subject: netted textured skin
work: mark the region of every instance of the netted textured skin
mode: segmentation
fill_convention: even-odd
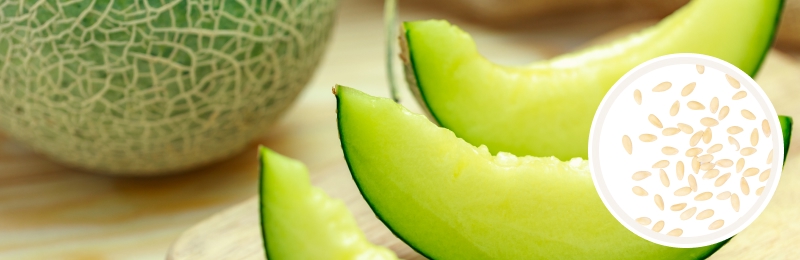
[[[223,158],[237,152],[256,136],[262,134],[296,97],[312,75],[325,49],[335,17],[336,0],[0,0],[0,129],[60,162],[110,174],[143,175],[179,171]]]

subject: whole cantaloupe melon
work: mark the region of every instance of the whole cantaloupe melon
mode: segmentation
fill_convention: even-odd
[[[336,0],[40,0],[1,0],[0,5],[0,129],[60,162],[106,173],[143,175],[179,171],[220,159],[238,152],[251,140],[264,132],[290,104],[309,80],[325,49],[335,17]]]

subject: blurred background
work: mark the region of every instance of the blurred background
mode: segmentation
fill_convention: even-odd
[[[164,259],[171,247],[184,231],[210,216],[256,195],[257,187],[256,146],[263,144],[282,154],[301,160],[308,166],[314,184],[347,203],[370,240],[387,246],[409,258],[420,258],[389,233],[371,213],[352,182],[341,153],[336,125],[335,100],[330,89],[335,83],[353,87],[373,95],[386,97],[390,95],[384,64],[385,43],[382,0],[341,0],[330,42],[315,73],[296,101],[272,127],[263,129],[242,151],[220,161],[170,175],[149,177],[117,177],[65,166],[47,158],[0,130],[0,259]],[[400,20],[447,19],[473,35],[480,52],[489,59],[501,64],[518,65],[544,59],[618,37],[653,24],[684,4],[687,0],[551,0],[529,1],[501,0],[399,0]],[[800,81],[800,0],[788,0],[776,44],[757,79],[773,101],[779,113],[800,118],[800,95],[797,90]],[[753,226],[788,222],[794,212],[782,209],[793,207],[800,194],[785,187],[800,184],[797,160],[790,158],[778,193],[763,216]],[[401,92],[402,104],[414,111],[421,111],[404,84]],[[241,240],[241,248],[260,248],[260,240]],[[723,249],[718,255],[723,258],[736,256],[740,252]],[[797,224],[787,224],[784,228],[797,231]],[[789,154],[798,153],[797,148],[791,148]],[[256,249],[252,259],[260,257]],[[763,239],[786,239],[772,236]],[[797,237],[797,232],[785,236]],[[256,225],[251,233],[258,232]]]

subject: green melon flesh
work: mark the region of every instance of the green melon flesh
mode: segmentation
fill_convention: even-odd
[[[263,134],[289,106],[309,80],[326,47],[335,17],[337,0],[247,1],[168,0],[50,0],[44,1],[0,0],[0,128],[12,137],[61,162],[105,173],[137,175],[156,174],[183,170],[212,162],[237,153],[256,137]]]
[[[310,185],[307,169],[301,162],[285,157],[262,146],[259,150],[261,169],[261,190],[260,194],[262,231],[267,259],[342,259],[397,259],[392,251],[369,243],[342,201],[330,198],[324,191]]]
[[[652,27],[614,42],[524,66],[514,67],[495,64],[482,57],[468,34],[444,21],[405,22],[405,40],[400,40],[410,59],[406,59],[406,73],[412,90],[440,125],[453,131],[458,136],[475,145],[486,144],[492,153],[503,151],[520,155],[555,156],[562,160],[578,157],[587,158],[589,130],[595,111],[608,89],[625,73],[640,63],[659,56],[676,53],[697,53],[709,55],[728,61],[751,75],[756,73],[771,44],[782,6],[783,0],[694,0],[686,6]]]
[[[437,127],[423,116],[412,113],[390,99],[376,98],[346,87],[337,87],[338,123],[343,151],[354,179],[362,194],[379,218],[399,237],[419,252],[432,259],[695,259],[708,257],[726,242],[700,248],[684,249],[661,246],[640,238],[622,226],[608,211],[597,194],[586,161],[578,158],[565,163],[554,157],[538,158],[528,156],[519,158],[505,152],[493,157],[485,146],[477,148],[458,138],[449,130]]]

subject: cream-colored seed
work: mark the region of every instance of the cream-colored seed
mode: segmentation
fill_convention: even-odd
[[[697,183],[695,177],[693,175],[689,175],[688,178],[689,187],[692,192],[696,192],[697,190]]]
[[[731,194],[728,190],[717,195],[717,199],[720,200],[725,200],[731,197]]]
[[[728,179],[730,178],[731,174],[732,173],[728,173],[724,174],[715,180],[715,184],[714,182],[715,187],[719,187],[725,184]]]
[[[740,154],[744,156],[749,156],[755,153],[756,153],[756,149],[752,147],[748,147],[740,150]]]
[[[687,205],[687,203],[679,203],[671,206],[670,209],[673,211],[679,211],[684,209]]]
[[[676,175],[678,179],[678,180],[682,180],[684,176],[684,164],[682,161],[678,161],[676,164]]]
[[[709,199],[713,197],[713,194],[710,192],[703,192],[695,196],[694,200],[699,201],[704,201]]]
[[[622,143],[623,147],[628,154],[632,154],[632,142],[628,135],[624,135],[622,138]]]
[[[719,123],[716,119],[708,117],[704,117],[706,118],[702,118],[700,122],[701,122],[701,124],[708,127],[712,127],[718,125]]]
[[[634,186],[632,189],[633,193],[639,196],[647,196],[648,194],[648,192],[641,187],[637,186]]]
[[[715,165],[714,163],[709,162],[707,163],[701,163],[700,168],[702,170],[707,171],[713,169]]]
[[[758,197],[759,196],[762,194],[765,187],[761,186],[763,187],[758,188],[755,193]]]
[[[679,101],[675,101],[671,107],[670,110],[670,115],[672,116],[676,116],[678,114],[680,106],[680,102]]]
[[[708,126],[703,133],[703,141],[705,144],[709,144],[712,139],[712,132],[710,128]]]
[[[700,173],[699,172],[701,164],[697,159],[697,157],[693,157],[692,162],[692,167],[694,174]]]
[[[744,158],[739,158],[741,159],[737,160],[736,167],[736,172],[739,173],[742,171],[745,165],[745,161]]]
[[[767,169],[761,173],[759,177],[759,180],[760,182],[764,182],[769,179],[771,172],[771,170],[769,169]]]
[[[702,138],[703,136],[704,131],[697,131],[690,139],[690,146],[694,147],[695,146],[697,145]]]
[[[705,67],[702,65],[696,65],[696,69],[699,74],[703,74],[705,70]]]
[[[678,128],[674,127],[668,127],[670,128],[665,128],[662,130],[662,134],[666,136],[671,136],[679,133],[682,131]]]
[[[687,96],[692,93],[695,88],[696,84],[697,83],[693,82],[688,84],[682,89],[681,94],[683,97]]]
[[[649,122],[655,126],[659,128],[663,128],[663,126],[661,122],[655,115],[651,114],[648,117]]]
[[[639,105],[641,105],[642,101],[642,95],[640,90],[636,89],[634,92],[634,98],[635,102]]]
[[[741,112],[742,116],[746,119],[751,120],[755,120],[756,118],[754,114],[748,110],[744,109]]]
[[[677,148],[666,146],[662,148],[662,153],[666,155],[674,155],[678,153],[679,152]]]
[[[757,175],[759,173],[759,169],[755,168],[748,168],[743,172],[742,176],[747,177],[749,177]]]
[[[664,209],[664,202],[661,196],[657,194],[654,197],[654,201],[656,205],[659,209],[663,211]]]
[[[714,156],[710,154],[706,154],[698,157],[698,161],[702,163],[704,163],[711,162],[714,158]]]
[[[741,190],[744,195],[749,195],[750,191],[748,183],[744,177],[742,177],[740,182],[740,186]]]
[[[690,101],[687,103],[687,107],[692,110],[704,110],[705,108],[705,107],[702,103],[695,101]]]
[[[678,228],[672,230],[667,233],[668,236],[678,237],[682,235],[683,231],[682,229]]]
[[[713,216],[714,215],[714,211],[712,209],[708,209],[698,213],[698,214],[696,218],[698,220],[702,220],[707,219]]]
[[[639,137],[640,141],[645,142],[652,142],[657,140],[657,136],[650,134],[641,134]]]
[[[728,140],[730,144],[735,146],[736,147],[736,151],[739,151],[740,149],[740,145],[738,141],[734,138],[731,135],[730,137],[729,135]]]
[[[665,168],[669,166],[669,161],[665,160],[661,160],[653,164],[652,168]]]
[[[696,212],[697,208],[695,206],[684,211],[680,216],[681,220],[686,220],[692,217],[693,217]]]
[[[666,172],[662,169],[660,169],[660,178],[663,186],[668,187],[670,186],[670,181],[668,176]]]
[[[771,150],[768,155],[766,163],[772,163],[773,159],[773,150]]]
[[[762,122],[762,130],[765,136],[766,137],[770,137],[771,133],[771,129],[769,124],[767,120],[765,118]]]
[[[729,115],[729,110],[730,110],[728,106],[725,106],[721,108],[719,114],[718,113],[718,118],[720,121],[727,117],[728,113]]]
[[[681,123],[678,123],[677,126],[683,133],[687,134],[691,134],[693,132],[693,128],[689,125]]]
[[[719,101],[717,97],[713,97],[711,101],[709,106],[711,114],[712,113],[716,113],[719,106]]]
[[[712,154],[721,151],[723,147],[722,144],[715,144],[708,148],[707,153]]]
[[[750,140],[751,146],[755,146],[757,145],[759,140],[759,136],[758,129],[753,129],[752,134],[751,132]]]
[[[663,92],[671,88],[672,84],[673,83],[667,82],[662,82],[654,87],[652,90],[654,92]]]
[[[737,80],[731,76],[726,74],[726,78],[729,84],[736,89],[738,89],[740,88],[740,84],[738,80]]]
[[[651,176],[651,173],[647,171],[638,171],[632,175],[632,179],[636,181],[639,181]]]
[[[692,192],[692,188],[688,187],[684,187],[675,191],[674,194],[676,196],[685,196]]]
[[[734,135],[742,132],[744,130],[740,127],[736,126],[731,126],[733,127],[729,127],[727,130],[728,133]]]
[[[708,228],[710,230],[716,230],[720,228],[724,225],[724,220],[720,219],[711,223]]]
[[[651,219],[650,219],[646,217],[641,217],[637,219],[636,218],[636,222],[642,225],[649,225],[651,223]]]
[[[720,167],[727,168],[733,166],[733,161],[729,159],[720,159],[715,162],[716,165]]]
[[[719,175],[720,171],[716,169],[710,169],[703,175],[703,179],[711,179],[716,177]]]
[[[665,221],[658,221],[652,228],[652,230],[656,232],[660,232],[663,228],[665,223],[663,222]]]
[[[747,92],[743,91],[740,91],[738,92],[732,96],[732,99],[735,100],[739,100],[745,98],[747,96]]]
[[[699,155],[703,150],[702,148],[694,147],[696,148],[691,148],[686,151],[685,154],[688,157],[693,157]]]
[[[737,194],[733,193],[730,198],[732,207],[735,210],[733,211],[739,212],[740,204],[739,198]]]

